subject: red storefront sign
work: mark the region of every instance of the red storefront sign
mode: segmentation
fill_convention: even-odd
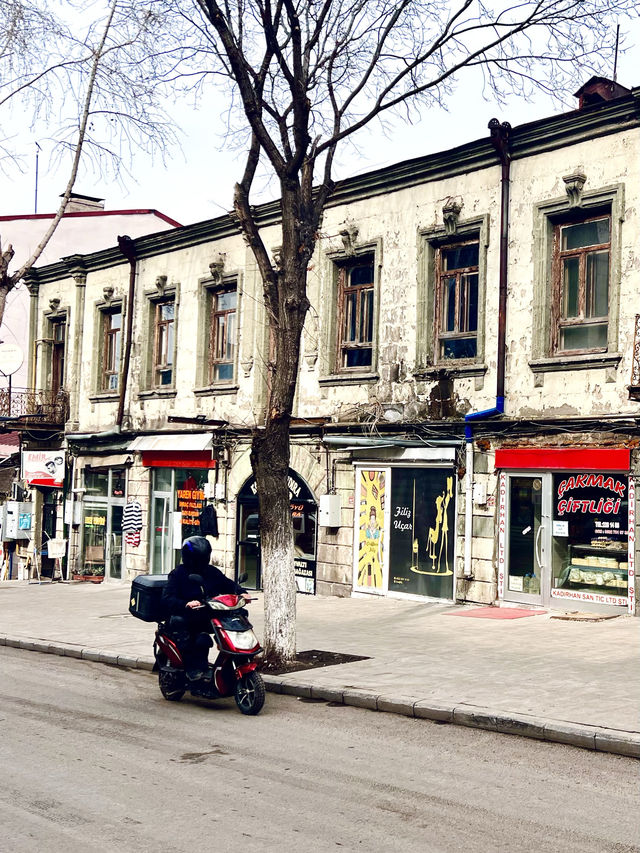
[[[582,471],[630,471],[630,450],[626,448],[507,448],[495,450],[495,469],[577,470]]]
[[[217,466],[217,460],[211,458],[211,450],[205,450],[203,451],[142,451],[142,463],[144,467],[187,468],[197,468],[212,469]]]

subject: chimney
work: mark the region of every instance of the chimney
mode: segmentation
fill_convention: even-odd
[[[603,77],[594,76],[575,93],[575,96],[579,98],[579,109],[599,104],[629,95],[632,91],[616,82]]]
[[[71,193],[68,204],[64,213],[81,212],[88,212],[104,210],[105,204],[105,200],[101,198],[93,197],[76,193]]]

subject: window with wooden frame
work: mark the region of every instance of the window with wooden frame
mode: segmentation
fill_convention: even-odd
[[[237,289],[234,282],[233,286],[210,290],[210,312],[208,378],[209,384],[232,382],[234,378],[236,349],[236,334]]]
[[[374,255],[364,255],[347,263],[343,261],[338,268],[338,287],[337,291],[338,323],[336,368],[338,372],[353,369],[371,368],[373,364],[374,318]]]
[[[53,394],[57,394],[65,385],[66,338],[67,322],[66,314],[52,319],[51,320],[51,390]]]
[[[552,349],[554,353],[607,351],[608,341],[611,233],[611,218],[609,214],[558,222],[554,225],[552,273],[553,285],[553,302]]]
[[[122,335],[122,307],[118,306],[100,311],[102,331],[102,358],[100,376],[100,391],[118,391],[119,381]]]
[[[153,361],[153,383],[155,387],[170,386],[173,382],[174,353],[175,337],[175,299],[168,299],[154,303],[154,338]]]
[[[475,359],[477,354],[479,266],[479,240],[475,239],[453,244],[440,245],[436,250],[435,261],[436,297],[435,302],[435,361],[447,360]]]

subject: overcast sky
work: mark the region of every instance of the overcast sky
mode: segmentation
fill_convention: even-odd
[[[151,163],[145,155],[138,154],[132,167],[133,176],[122,185],[92,174],[80,174],[75,187],[75,192],[105,198],[107,210],[154,208],[186,225],[223,214],[231,208],[233,184],[242,175],[243,159],[240,153],[227,151],[220,133],[223,123],[221,105],[208,100],[197,110],[185,104],[171,105],[170,112],[183,131],[182,151],[175,150],[166,165]],[[366,129],[356,141],[358,147],[344,147],[335,173],[338,178],[367,171],[407,159],[444,150],[488,135],[487,124],[493,116],[514,126],[577,107],[577,99],[562,108],[548,100],[540,99],[531,104],[515,98],[504,108],[484,100],[480,86],[469,85],[467,81],[450,101],[448,111],[432,112],[421,124],[411,127],[398,121],[386,137],[376,129]],[[35,142],[39,141],[43,149],[39,158],[38,195],[38,213],[54,212],[67,179],[64,169],[53,173],[49,161],[47,143],[24,133],[25,171],[7,176],[0,175],[0,215],[33,214],[35,205]],[[640,84],[640,72],[636,71],[638,51],[635,47],[619,59],[617,80],[630,88]],[[259,200],[275,197],[276,191],[267,188]],[[640,39],[630,36],[628,44],[640,44]]]

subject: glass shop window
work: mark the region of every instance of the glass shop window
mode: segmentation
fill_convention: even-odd
[[[553,575],[553,588],[572,590],[583,593],[613,597],[627,597],[628,586],[628,477],[617,473],[575,472],[554,474],[552,545]]]

